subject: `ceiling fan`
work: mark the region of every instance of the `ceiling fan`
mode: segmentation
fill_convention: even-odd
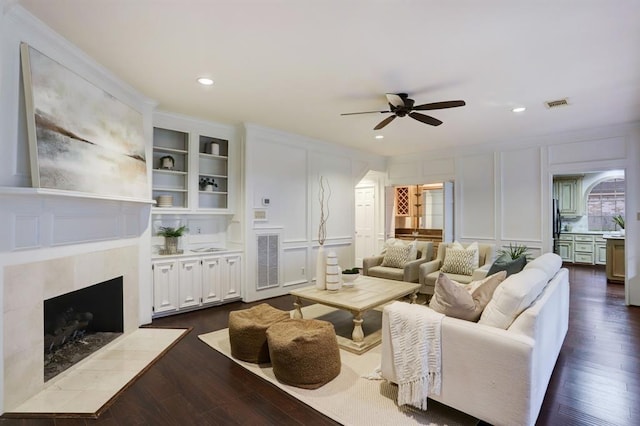
[[[385,119],[375,126],[373,130],[379,130],[387,125],[397,117],[403,117],[407,115],[414,119],[433,126],[442,125],[442,121],[430,116],[416,112],[417,111],[443,109],[457,107],[466,105],[465,101],[461,100],[446,101],[440,102],[430,103],[414,106],[414,100],[409,98],[407,93],[396,93],[398,94],[387,93],[386,95],[390,110],[386,111],[372,111],[349,113],[343,113],[342,116],[349,115],[376,113],[392,113],[393,115]]]

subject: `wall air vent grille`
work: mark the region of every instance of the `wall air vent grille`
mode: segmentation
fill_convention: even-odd
[[[563,99],[562,99],[550,101],[545,102],[546,107],[550,109],[569,105],[568,100],[569,99],[565,98]]]
[[[262,289],[279,286],[279,259],[280,243],[279,234],[265,234],[257,236],[257,282],[256,289]]]

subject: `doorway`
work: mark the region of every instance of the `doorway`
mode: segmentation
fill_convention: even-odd
[[[357,267],[362,267],[364,258],[376,255],[375,230],[375,187],[371,185],[369,186],[360,186],[355,189],[355,262]]]
[[[554,252],[560,255],[564,263],[605,268],[608,282],[625,282],[624,250],[625,237],[624,220],[626,209],[626,191],[625,170],[612,170],[566,174],[558,173],[553,175],[553,193]]]

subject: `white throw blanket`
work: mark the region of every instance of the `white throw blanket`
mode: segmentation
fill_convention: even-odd
[[[427,410],[427,398],[429,394],[439,395],[441,386],[441,322],[444,315],[434,311],[424,306],[399,302],[395,302],[385,307],[389,315],[391,340],[394,364],[398,386],[398,405],[409,404],[423,410]]]

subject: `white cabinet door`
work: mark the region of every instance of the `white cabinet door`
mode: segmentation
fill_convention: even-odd
[[[235,255],[221,256],[222,267],[221,272],[222,296],[222,300],[236,299],[241,297],[241,291],[240,289],[242,276],[241,272],[242,266],[242,256],[238,254]]]
[[[606,265],[606,243],[597,242],[596,244],[595,242],[595,263],[599,265]]]
[[[221,301],[221,257],[208,257],[202,259],[202,300],[203,304]]]
[[[153,275],[153,299],[154,305],[153,309],[154,315],[161,313],[178,310],[178,283],[177,262],[174,260],[168,260],[166,261],[160,261],[152,263]]]
[[[569,262],[574,263],[573,242],[563,241],[558,241],[557,245],[558,253],[561,257],[564,262]]]
[[[181,259],[179,262],[180,267],[179,272],[179,309],[201,305],[202,284],[202,275],[200,265],[200,258],[196,259]]]

